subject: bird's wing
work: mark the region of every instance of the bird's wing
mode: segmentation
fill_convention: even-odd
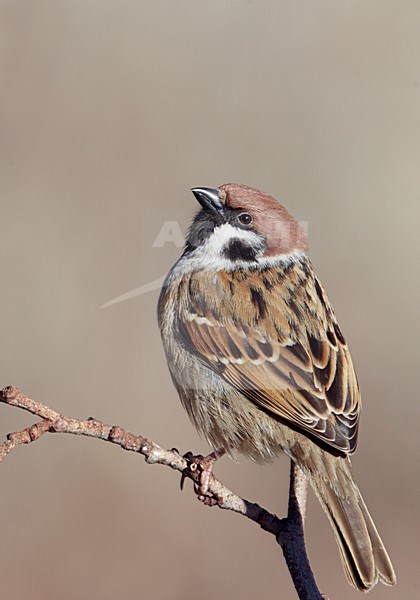
[[[261,273],[253,272],[236,275],[224,272],[213,274],[193,273],[180,291],[180,315],[176,325],[183,344],[187,349],[264,411],[321,442],[338,453],[351,454],[356,448],[360,399],[357,381],[348,349],[326,295],[308,263],[305,268],[295,267],[285,274],[284,269],[267,269]]]

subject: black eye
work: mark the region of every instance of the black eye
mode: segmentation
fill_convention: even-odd
[[[252,217],[249,213],[245,212],[241,212],[237,217],[238,221],[243,225],[249,226],[253,221],[253,219]]]

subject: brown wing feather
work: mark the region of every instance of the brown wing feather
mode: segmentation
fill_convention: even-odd
[[[228,382],[265,411],[312,436],[339,453],[352,453],[356,446],[360,400],[357,382],[350,355],[329,303],[309,264],[298,263],[293,266],[265,270],[262,277],[254,272],[241,273],[239,278],[232,273],[191,274],[189,284],[180,291],[182,311],[178,325],[184,345]]]

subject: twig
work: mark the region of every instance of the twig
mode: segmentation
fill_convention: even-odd
[[[308,481],[302,470],[295,464],[291,461],[288,512],[287,518],[282,520],[282,526],[276,537],[278,542],[281,547],[291,576],[298,595],[301,600],[320,600],[327,597],[321,595],[318,589],[311,569],[306,551],[304,536],[304,523],[306,511],[306,501],[307,497]]]
[[[7,435],[7,441],[0,445],[0,462],[18,445],[31,443],[38,440],[46,433],[64,433],[92,437],[116,444],[125,450],[139,453],[144,456],[147,463],[166,465],[194,481],[196,493],[200,479],[200,470],[192,457],[183,457],[176,449],[165,450],[151,440],[140,435],[135,435],[121,427],[108,425],[92,418],[85,421],[69,418],[26,396],[12,385],[0,390],[0,402],[22,409],[42,419],[30,427]],[[261,528],[273,535],[281,547],[290,573],[300,600],[321,600],[326,597],[320,594],[310,567],[305,547],[303,527],[306,507],[307,479],[301,470],[292,463],[291,468],[288,514],[286,518],[280,519],[257,504],[244,499],[236,495],[211,474],[208,495],[198,497],[207,505],[217,505],[220,509],[230,510],[246,517],[259,524]]]

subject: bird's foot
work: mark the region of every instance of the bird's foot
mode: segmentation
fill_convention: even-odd
[[[209,494],[209,486],[213,468],[216,461],[226,453],[226,451],[221,449],[222,450],[216,450],[207,456],[195,455],[191,452],[187,452],[183,457],[187,460],[187,466],[182,475],[180,484],[182,490],[186,476],[187,477],[191,477],[194,482],[194,490],[200,500],[207,504],[212,505],[217,504],[217,500],[213,498],[211,494]]]

